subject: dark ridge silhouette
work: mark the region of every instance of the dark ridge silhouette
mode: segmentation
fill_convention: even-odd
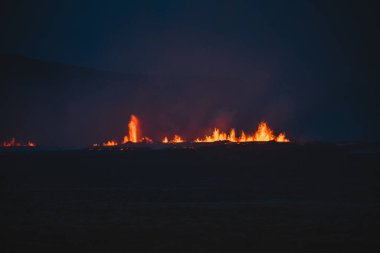
[[[379,251],[378,230],[380,222],[379,191],[380,144],[352,144],[310,143],[300,144],[258,143],[254,145],[213,145],[200,147],[196,149],[177,149],[173,148],[158,150],[141,149],[122,151],[83,151],[0,152],[0,225],[1,245],[3,252],[23,252],[27,250],[42,252],[103,252],[107,251],[118,252],[196,252],[206,249],[211,252],[364,252]]]

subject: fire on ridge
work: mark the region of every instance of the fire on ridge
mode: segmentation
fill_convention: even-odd
[[[269,141],[282,142],[290,142],[290,140],[286,137],[285,132],[283,132],[276,136],[267,124],[267,123],[263,121],[259,123],[258,128],[255,132],[251,133],[247,133],[242,131],[238,135],[235,130],[236,129],[231,129],[228,133],[224,132],[217,128],[215,128],[212,134],[197,138],[191,142],[198,143],[208,143],[222,141],[227,141],[235,143],[250,142],[265,142]],[[141,132],[140,123],[138,119],[135,115],[131,115],[130,121],[128,125],[128,135],[124,136],[120,144],[135,143],[153,143],[152,139],[148,137],[141,137]],[[161,143],[168,144],[172,144],[188,142],[184,138],[177,134],[175,134],[171,139],[166,136],[162,139]],[[94,147],[103,146],[118,146],[119,142],[114,140],[110,140],[100,144],[93,144]]]
[[[286,138],[285,133],[280,133],[277,137],[269,127],[266,122],[263,121],[259,123],[257,131],[251,134],[247,134],[243,131],[237,136],[235,129],[231,129],[229,133],[224,132],[215,127],[214,131],[213,131],[212,135],[207,135],[203,138],[198,138],[193,142],[210,142],[223,141],[238,142],[236,143],[245,142],[264,142],[268,141],[285,142],[291,142]]]
[[[17,142],[15,138],[14,137],[12,138],[8,141],[3,141],[2,145],[0,146],[9,148],[12,147],[36,147],[36,144],[34,142],[30,141],[26,142],[28,143],[23,143]]]
[[[144,142],[147,143],[153,143],[153,140],[148,137],[141,137],[141,132],[140,123],[137,117],[136,116],[132,114],[128,126],[128,135],[125,135],[120,143],[114,140],[110,140],[102,143],[103,144],[93,144],[94,147],[103,146],[116,146],[120,144],[135,143],[140,143]]]

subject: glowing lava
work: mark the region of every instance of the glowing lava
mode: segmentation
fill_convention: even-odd
[[[280,133],[276,139],[275,138],[276,142],[290,142],[290,140],[286,138],[285,133]]]
[[[36,147],[36,144],[33,142],[29,141],[25,144],[22,144],[18,142],[17,143],[15,138],[12,138],[8,141],[3,141],[2,146],[5,147],[22,147],[20,146],[25,147]]]
[[[25,145],[31,147],[36,147],[36,144],[34,142],[28,141],[29,142]]]
[[[234,128],[228,132],[224,132],[217,128],[214,129],[211,135],[207,135],[202,138],[198,137],[192,142],[199,143],[206,143],[222,141],[227,141],[235,143],[250,142],[266,142],[270,141],[283,142],[290,142],[290,140],[286,138],[285,133],[281,132],[277,137],[267,124],[267,123],[263,121],[258,124],[258,127],[256,131],[252,133],[247,133],[243,131],[240,132],[240,135],[236,133]],[[141,129],[139,119],[135,115],[131,115],[131,117],[128,126],[128,135],[125,135],[120,143],[120,144],[135,143],[153,143],[153,139],[146,137],[141,137]],[[186,142],[184,138],[177,134],[171,139],[167,138],[169,137],[164,137],[161,142],[164,143],[169,143],[173,144]],[[94,144],[93,147],[104,146],[108,146],[110,147],[119,145],[118,141],[112,140],[99,144]],[[13,145],[17,145],[13,139]],[[7,143],[2,144],[5,145],[12,145]]]
[[[171,140],[170,141],[167,137],[163,137],[165,138],[162,140],[162,143],[182,143],[186,141],[182,138],[182,137],[178,135],[174,135],[174,138]]]
[[[138,143],[142,142],[149,143],[153,143],[152,139],[148,137],[141,137],[141,131],[139,119],[134,115],[132,113],[130,120],[128,124],[128,135],[124,136],[122,142],[121,140],[121,144],[132,143]],[[104,146],[116,146],[120,144],[118,142],[114,140],[110,140],[110,141],[105,142],[100,145],[98,144],[93,144],[93,147]]]
[[[151,138],[147,137],[143,137],[139,142],[153,143],[153,140]]]
[[[229,134],[226,133],[221,131],[217,128],[215,128],[212,134],[213,135],[207,135],[202,139],[203,138],[198,138],[193,142],[211,142],[222,141],[226,141],[237,142],[235,131],[234,129],[231,129]]]
[[[243,130],[239,136],[236,135],[235,129],[231,129],[229,133],[225,133],[217,128],[215,128],[212,135],[207,135],[203,138],[198,138],[193,141],[195,142],[211,142],[222,141],[239,142],[237,143],[244,142],[264,142],[269,141],[286,142],[290,141],[285,137],[285,133],[281,133],[277,138],[269,127],[265,121],[259,123],[258,128],[256,132],[252,134],[246,134]]]
[[[271,141],[275,139],[275,135],[274,135],[272,130],[268,127],[267,123],[263,121],[259,123],[257,131],[254,133],[253,137],[253,141]]]
[[[134,115],[132,113],[130,121],[128,125],[129,131],[129,139],[126,135],[124,138],[124,141],[126,140],[135,143],[142,141],[140,139],[140,126],[138,118]],[[126,142],[122,142],[124,143]]]
[[[112,140],[110,141],[106,141],[108,142],[103,143],[103,146],[117,146],[118,144],[116,141]]]

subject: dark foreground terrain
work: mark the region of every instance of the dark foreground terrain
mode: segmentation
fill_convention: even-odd
[[[0,159],[0,252],[31,252],[36,249],[42,252],[380,252],[380,198],[380,145],[288,144],[269,144],[224,145],[186,149],[107,151],[1,151]]]

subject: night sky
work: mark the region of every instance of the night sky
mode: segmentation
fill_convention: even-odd
[[[1,0],[0,5],[1,102],[0,109],[2,117],[0,138],[13,136],[33,139],[44,145],[84,145],[114,137],[119,139],[124,132],[131,112],[142,118],[145,134],[159,139],[165,134],[203,135],[205,130],[214,127],[254,130],[259,120],[266,120],[277,132],[285,130],[294,140],[380,140],[378,72],[379,62],[378,16],[373,5],[365,1],[280,1],[276,0],[262,1],[77,1],[13,1]],[[30,72],[30,66],[37,69]]]

